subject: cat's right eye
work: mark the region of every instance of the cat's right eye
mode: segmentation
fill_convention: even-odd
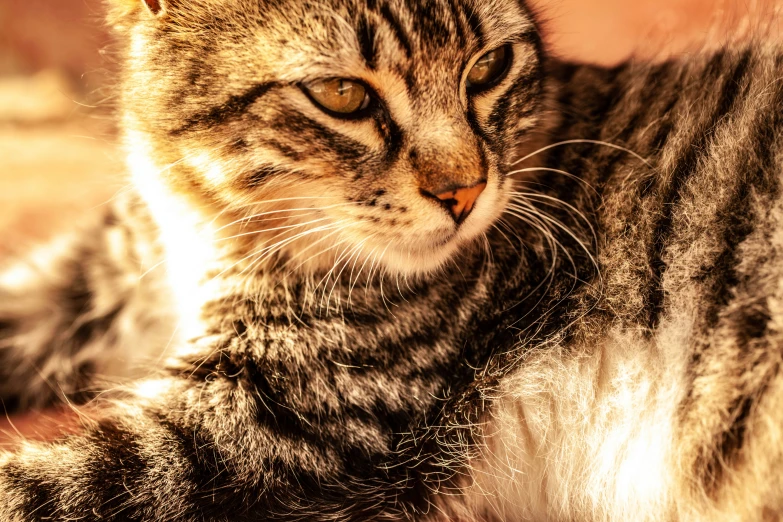
[[[467,80],[467,88],[475,92],[486,90],[496,85],[502,80],[509,68],[511,60],[511,48],[507,45],[488,52],[479,58],[468,73]]]
[[[309,83],[304,86],[305,91],[314,102],[329,113],[346,116],[357,113],[368,107],[371,99],[367,88],[359,82],[346,79],[327,79]]]

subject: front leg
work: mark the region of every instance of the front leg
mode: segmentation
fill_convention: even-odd
[[[311,437],[313,426],[305,427],[294,411],[286,414],[266,396],[269,409],[260,410],[258,392],[222,375],[209,382],[194,383],[177,377],[138,383],[135,394],[115,403],[110,414],[88,421],[83,433],[50,445],[26,443],[15,453],[0,454],[0,521],[79,520],[184,522],[189,521],[295,520],[322,521],[413,520],[423,499],[415,500],[414,485],[404,470],[388,472],[351,440],[352,434],[344,431],[345,444],[338,447]],[[329,419],[323,425],[325,439],[331,440]]]
[[[165,322],[164,304],[153,280],[158,274],[154,271],[146,273],[145,264],[155,264],[155,253],[138,248],[149,241],[143,236],[143,227],[132,227],[129,223],[141,225],[144,218],[127,215],[139,205],[119,200],[102,215],[76,232],[61,237],[0,271],[0,399],[7,412],[13,412],[49,405],[62,395],[78,402],[80,393],[95,391],[95,379],[119,377],[126,373],[134,361],[150,355],[137,352],[137,346],[164,346],[170,334]],[[139,343],[142,332],[146,340]]]
[[[354,313],[341,315],[301,312],[288,304],[304,302],[311,289],[306,285],[275,285],[260,298],[226,297],[207,305],[205,334],[175,349],[161,378],[139,382],[119,397],[119,391],[101,396],[104,412],[81,433],[52,445],[28,445],[5,457],[0,469],[0,521],[29,522],[43,514],[51,520],[260,521],[264,520],[334,522],[458,520],[441,516],[434,495],[456,474],[470,449],[470,432],[482,410],[483,395],[468,393],[487,345],[496,345],[495,337],[476,343],[465,340],[481,338],[463,327],[473,308],[473,296],[484,291],[482,281],[464,279],[461,286],[424,286],[412,289],[393,313],[383,306],[380,293],[354,295]],[[439,301],[457,304],[457,314],[443,314]]]

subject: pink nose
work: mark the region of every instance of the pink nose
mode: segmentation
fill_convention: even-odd
[[[486,182],[481,182],[469,187],[463,187],[455,188],[433,194],[425,191],[421,191],[424,195],[438,200],[450,213],[457,224],[461,224],[466,219],[473,209],[476,201],[480,195],[486,188]]]

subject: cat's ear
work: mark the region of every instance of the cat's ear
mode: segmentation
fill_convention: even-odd
[[[162,16],[166,13],[169,0],[108,0],[109,22],[120,22],[133,14],[150,14],[156,17]]]
[[[110,25],[119,30],[137,21],[139,15],[143,15],[147,17],[153,16],[159,18],[166,14],[168,8],[169,0],[107,0],[107,18]]]
[[[151,14],[158,16],[165,14],[166,10],[166,0],[141,0]]]

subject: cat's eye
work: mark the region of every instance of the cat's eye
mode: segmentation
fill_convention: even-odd
[[[503,46],[486,53],[478,59],[469,72],[467,76],[467,87],[472,90],[479,91],[487,89],[497,84],[505,75],[509,67],[511,59],[511,49],[507,46]]]
[[[319,105],[328,111],[337,115],[349,115],[354,114],[368,107],[371,99],[366,87],[359,82],[346,79],[328,79],[308,83],[305,88],[310,97]]]

